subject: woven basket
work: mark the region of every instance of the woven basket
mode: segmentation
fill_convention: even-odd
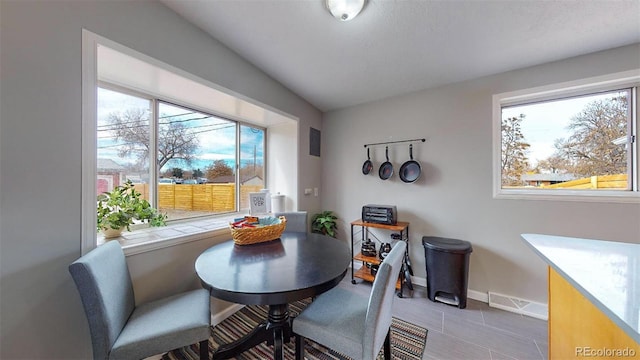
[[[285,229],[286,227],[286,218],[283,216],[279,216],[280,224],[269,225],[252,228],[248,227],[244,228],[234,228],[231,224],[229,225],[231,230],[234,243],[240,245],[246,245],[270,241],[279,238]]]

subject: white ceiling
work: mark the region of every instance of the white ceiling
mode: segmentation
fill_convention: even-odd
[[[555,1],[487,1],[473,0],[451,1],[418,1],[369,0],[358,17],[348,22],[338,21],[324,8],[324,0],[249,0],[240,1],[219,0],[159,0],[321,110],[328,111],[406,93],[616,47],[640,42],[640,0],[624,1],[615,0]]]

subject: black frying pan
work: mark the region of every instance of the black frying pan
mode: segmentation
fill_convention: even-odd
[[[364,163],[362,167],[362,172],[364,175],[368,175],[371,171],[373,167],[373,165],[370,159],[369,147],[368,149],[367,147],[367,158],[368,158]]]
[[[382,163],[379,169],[379,176],[382,180],[386,180],[390,178],[393,174],[393,166],[391,162],[389,162],[388,149],[388,145],[385,149],[386,161]]]
[[[410,275],[414,275],[410,260],[408,253],[408,252],[409,251],[405,252],[405,257],[404,262],[406,265]]]
[[[412,183],[416,181],[420,177],[421,171],[421,167],[419,163],[413,159],[412,148],[412,144],[409,145],[410,153],[410,160],[403,163],[400,169],[399,174],[401,180],[406,183]]]
[[[411,278],[411,275],[409,271],[406,263],[403,263],[402,265],[402,269],[404,272],[404,279],[405,283],[410,290],[414,290]]]

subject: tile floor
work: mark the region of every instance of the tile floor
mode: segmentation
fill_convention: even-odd
[[[486,303],[468,299],[466,309],[459,309],[453,306],[431,302],[427,297],[426,288],[414,285],[413,295],[405,289],[405,298],[395,298],[393,312],[394,316],[424,327],[429,330],[423,359],[481,360],[524,359],[547,359],[548,347],[547,322],[537,319],[489,307]],[[371,284],[364,282],[352,285],[349,273],[339,286],[358,291],[369,292]]]

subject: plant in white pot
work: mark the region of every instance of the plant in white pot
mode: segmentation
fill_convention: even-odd
[[[167,216],[151,206],[149,202],[140,196],[143,196],[135,189],[134,184],[129,181],[122,186],[117,186],[111,191],[98,195],[97,200],[97,230],[103,232],[105,238],[111,238],[118,237],[125,228],[130,232],[130,225],[134,224],[134,220],[145,222],[152,226],[165,226]]]

